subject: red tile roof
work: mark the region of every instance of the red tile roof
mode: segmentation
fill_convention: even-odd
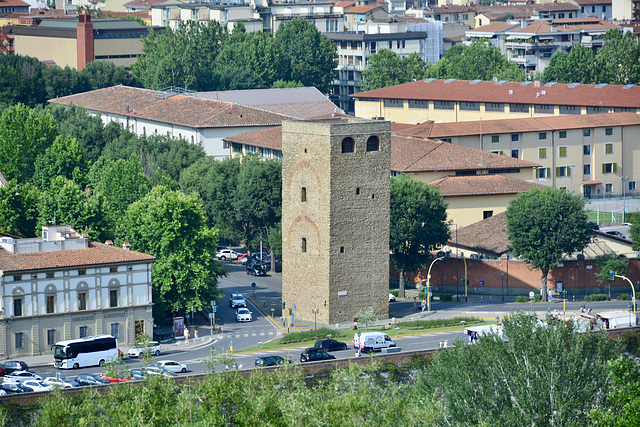
[[[483,251],[492,252],[499,255],[508,251],[509,242],[507,233],[506,216],[503,212],[465,227],[459,228],[457,232],[457,243],[461,246],[478,249]]]
[[[477,175],[473,176],[449,176],[430,182],[431,185],[439,186],[442,196],[447,197],[473,196],[482,195],[516,194],[521,192],[525,192],[533,188],[543,189],[547,188],[541,185],[510,177],[501,175]]]
[[[605,31],[612,29],[617,29],[620,27],[598,18],[589,17],[585,18],[573,18],[550,20],[542,20],[533,22],[523,28],[516,28],[507,32],[510,34],[543,34],[586,31],[594,31],[598,30]]]
[[[344,14],[364,14],[372,11],[382,7],[375,5],[377,6],[355,6],[348,9],[345,9]]]
[[[21,0],[0,0],[0,8],[11,7],[30,7],[30,4]]]
[[[561,130],[618,126],[640,125],[640,114],[624,112],[626,113],[611,113],[599,114],[554,116],[533,118],[492,120],[459,122],[451,122],[435,123],[431,121],[418,125],[392,126],[392,130],[401,135],[438,139],[460,136],[531,132]]]
[[[403,99],[426,100],[444,100],[474,102],[507,103],[519,103],[549,105],[568,105],[640,108],[640,86],[636,85],[627,89],[618,85],[608,85],[601,87],[594,85],[581,84],[575,87],[569,87],[569,84],[535,85],[535,82],[524,85],[520,82],[503,82],[483,81],[473,84],[467,80],[444,80],[438,79],[431,81],[427,79],[359,93],[350,96],[357,98]]]
[[[105,113],[123,115],[196,128],[267,126],[280,124],[283,120],[293,118],[290,116],[266,111],[253,107],[213,100],[205,100],[185,95],[174,95],[164,99],[155,97],[156,91],[131,87],[121,86],[116,86],[49,100],[49,102],[66,105],[71,104],[93,111]]]
[[[519,26],[519,24],[513,24],[505,22],[492,22],[490,24],[478,27],[472,30],[467,31],[467,33],[490,33],[503,32],[510,29],[515,28]]]
[[[89,247],[85,249],[66,250],[46,252],[30,253],[15,255],[0,247],[0,270],[4,273],[56,269],[64,268],[97,266],[124,263],[136,263],[153,262],[156,258],[150,255],[96,242],[89,242]]]
[[[539,167],[540,165],[536,163],[444,142],[419,138],[412,138],[391,134],[391,170],[401,172],[448,171],[475,171],[479,169],[510,169]],[[233,143],[239,143],[278,150],[282,150],[282,143],[281,126],[249,132],[224,138],[222,140]]]

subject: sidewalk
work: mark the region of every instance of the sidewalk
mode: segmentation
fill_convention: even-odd
[[[160,343],[162,350],[161,354],[158,358],[160,359],[167,358],[174,352],[198,348],[211,343],[215,339],[216,335],[210,336],[210,327],[198,326],[200,334],[198,341],[191,337],[186,344],[183,337],[180,338]],[[30,356],[19,356],[14,359],[17,360],[25,361],[30,368],[37,367],[53,366],[53,354],[44,354],[46,355]],[[123,353],[124,359],[128,358],[127,354],[131,346],[119,346],[119,350]]]

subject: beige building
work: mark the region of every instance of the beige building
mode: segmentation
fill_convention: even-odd
[[[454,122],[556,116],[621,112],[630,112],[637,113],[640,109],[640,86],[632,84],[623,86],[606,84],[590,85],[576,83],[570,84],[561,84],[553,82],[542,84],[536,81],[518,82],[474,80],[470,81],[451,79],[427,79],[350,95],[355,98],[355,113],[357,117],[389,120],[393,122],[415,124],[428,121],[443,122]]]
[[[358,313],[372,308],[378,318],[388,318],[389,231],[390,199],[390,124],[386,122],[339,118],[301,121],[284,121],[282,128],[282,241],[284,265],[282,279],[283,302],[297,320],[317,320],[322,323],[351,322]]]
[[[632,113],[601,114],[552,116],[524,119],[496,120],[450,123],[427,123],[417,126],[398,127],[397,134],[434,139],[539,163],[540,167],[536,168],[535,175],[540,184],[579,193],[588,198],[616,195],[639,195],[637,183],[640,178],[637,165],[640,165],[640,115]]]
[[[50,354],[50,347],[58,341],[81,338],[101,334],[114,335],[122,345],[134,345],[137,334],[153,335],[151,275],[151,265],[155,258],[149,255],[133,251],[108,244],[93,242],[78,234],[70,226],[59,225],[43,227],[43,238],[18,239],[6,236],[0,238],[0,326],[0,351],[7,358],[45,354]]]
[[[238,2],[206,2],[202,1],[192,2],[162,2],[151,5],[151,19],[154,26],[168,27],[173,29],[177,29],[182,21],[194,21],[206,24],[212,21],[216,21],[231,31],[237,22],[244,25],[247,32],[259,32],[263,31],[263,22],[260,16],[251,5]]]

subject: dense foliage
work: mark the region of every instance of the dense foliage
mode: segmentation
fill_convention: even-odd
[[[584,203],[579,196],[575,196],[565,191],[552,188],[534,189],[519,194],[510,203],[506,213],[508,235],[511,249],[515,256],[529,263],[535,268],[541,270],[542,296],[544,301],[547,297],[547,277],[550,268],[556,266],[565,256],[579,252],[590,242],[593,232],[588,226],[587,215],[583,208]]]
[[[371,90],[391,86],[408,82],[419,79],[424,78],[426,74],[427,65],[416,52],[404,58],[402,58],[391,50],[387,49],[382,49],[369,57],[369,66],[362,72],[363,80],[360,87],[362,91]]]

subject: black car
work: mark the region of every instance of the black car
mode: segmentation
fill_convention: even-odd
[[[313,348],[308,348],[302,352],[300,356],[300,361],[303,362],[318,361],[325,360],[336,359],[336,357],[332,355],[321,349]]]
[[[323,350],[328,351],[333,351],[346,350],[348,347],[346,343],[340,342],[333,339],[326,339],[322,340],[319,340],[315,342],[314,348]]]
[[[110,384],[109,381],[102,379],[98,374],[91,375],[87,375],[81,374],[76,377],[76,381],[80,386],[84,386],[105,385]]]
[[[265,268],[261,265],[257,263],[249,264],[246,268],[247,274],[248,274],[256,276],[266,276],[266,273]]]
[[[8,394],[17,393],[31,392],[34,390],[29,387],[27,387],[19,383],[15,382],[10,382],[8,383],[3,383],[2,385],[2,389],[6,391]]]
[[[0,368],[4,369],[5,371],[5,375],[17,371],[28,371],[28,366],[25,362],[19,361],[8,361],[1,365],[0,364]]]
[[[288,363],[293,363],[289,360],[287,360],[279,356],[271,355],[267,355],[263,356],[258,356],[255,360],[255,367],[263,367],[281,365]]]

